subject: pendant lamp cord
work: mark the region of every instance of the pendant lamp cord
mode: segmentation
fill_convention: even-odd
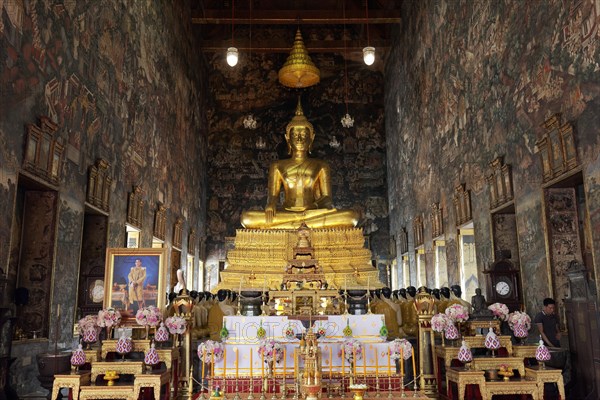
[[[345,88],[345,96],[346,114],[349,114],[348,105],[348,81],[347,58],[347,47],[346,43],[347,39],[346,30],[345,16],[346,18],[345,11],[345,2],[343,2],[343,16],[344,24],[343,28],[344,44],[344,66]]]
[[[367,40],[367,45],[370,46],[369,28],[368,8],[368,0],[365,0],[366,12],[366,16]]]
[[[236,47],[234,45],[234,0],[232,0],[232,47]]]

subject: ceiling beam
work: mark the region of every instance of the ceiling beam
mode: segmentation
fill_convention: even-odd
[[[326,41],[310,41],[310,45],[306,44],[307,53],[330,53],[334,52],[343,54],[346,50],[348,53],[358,51],[362,52],[363,47],[367,45],[366,40],[360,41],[347,41],[345,44],[343,40],[328,40]],[[282,40],[272,40],[274,41],[264,42],[252,43],[251,51],[255,53],[290,53],[292,47],[289,42]],[[199,43],[203,52],[218,52],[223,51],[232,45],[232,41],[230,40],[204,40]],[[369,44],[377,49],[375,51],[386,51],[389,47],[389,41],[383,40],[375,40],[371,39]],[[235,40],[234,45],[240,51],[250,51],[249,40]]]
[[[250,12],[244,10],[236,11],[233,20],[230,10],[195,10],[192,14],[192,22],[195,24],[207,25],[214,24],[229,24],[233,23],[243,25],[248,24],[283,25],[297,24],[304,25],[320,25],[365,24],[367,19],[364,11],[352,11],[346,10],[346,18],[343,18],[342,10],[254,10],[250,19]],[[369,10],[368,24],[396,24],[401,23],[400,10]]]

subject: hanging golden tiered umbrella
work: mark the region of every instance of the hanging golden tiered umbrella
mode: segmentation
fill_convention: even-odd
[[[312,86],[320,82],[320,71],[313,63],[305,47],[300,30],[298,28],[295,38],[293,47],[284,65],[279,71],[278,75],[280,83],[286,87],[297,88],[304,88]]]

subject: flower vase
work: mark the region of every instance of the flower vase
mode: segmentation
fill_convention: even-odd
[[[145,339],[149,339],[149,327],[150,329],[149,325],[145,325]]]
[[[442,347],[445,347],[445,336],[443,332],[441,332],[441,335]]]
[[[354,400],[363,400],[363,396],[365,391],[364,389],[355,389],[353,390],[354,394]]]
[[[107,326],[106,329],[106,338],[107,340],[111,340],[112,338],[112,333],[113,327],[111,327]]]

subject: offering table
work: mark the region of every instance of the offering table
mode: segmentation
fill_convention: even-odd
[[[458,388],[458,400],[465,399],[465,393],[467,385],[478,385],[480,393],[483,394],[486,382],[484,375],[484,371],[474,370],[472,369],[468,370],[461,368],[448,368],[446,372],[447,390],[447,395],[450,400],[453,400],[452,389],[450,383],[455,382]]]
[[[52,391],[50,399],[55,400],[56,399],[61,388],[69,388],[72,394],[72,399],[77,400],[79,397],[79,388],[84,385],[89,385],[90,381],[90,377],[91,373],[88,371],[80,372],[73,372],[69,374],[61,374],[55,375]]]
[[[535,366],[526,368],[527,378],[536,381],[538,389],[538,394],[540,399],[544,399],[544,387],[545,383],[555,383],[558,387],[559,394],[561,400],[565,400],[564,382],[561,370],[547,367],[543,369],[539,366]]]
[[[142,374],[144,369],[144,365],[142,361],[106,361],[102,362],[96,362],[92,364],[91,373],[91,381],[94,385],[98,376],[106,373],[106,371],[116,371],[120,375],[125,374],[138,375]]]

